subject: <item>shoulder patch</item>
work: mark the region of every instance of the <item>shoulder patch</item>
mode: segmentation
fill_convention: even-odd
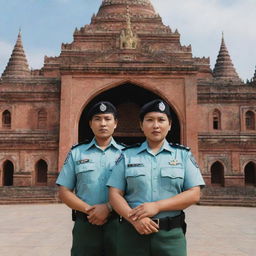
[[[190,160],[194,165],[196,168],[200,168],[199,167],[193,155],[191,153]]]
[[[121,160],[123,158],[123,154],[119,154],[121,155],[116,159],[115,164],[118,164]]]
[[[70,148],[73,149],[81,145],[90,143],[90,141],[89,140],[85,140],[85,141],[75,144]]]
[[[131,148],[135,148],[141,146],[142,143],[137,143],[132,145],[126,146],[126,147],[121,150],[124,151]]]
[[[64,164],[65,166],[68,162],[71,155],[71,151],[69,151],[64,162]]]
[[[172,147],[177,148],[184,150],[190,151],[190,148],[186,146],[176,143],[169,143]]]

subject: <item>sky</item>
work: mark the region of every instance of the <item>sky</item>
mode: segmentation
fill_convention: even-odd
[[[181,36],[181,45],[192,45],[192,52],[194,57],[210,57],[211,67],[214,67],[221,43],[222,31],[224,35],[225,42],[234,65],[240,77],[244,80],[252,78],[255,71],[256,61],[256,29],[255,31],[256,17],[255,13],[256,7],[256,0],[151,0],[156,12],[160,14],[164,24],[169,26],[174,32],[177,28]],[[97,13],[102,0],[0,0],[0,75],[4,70],[10,57],[18,35],[19,29],[21,29],[23,45],[28,61],[30,68],[35,69],[39,69],[43,66],[44,56],[59,56],[61,48],[61,43],[71,43],[73,40],[73,33],[76,27],[79,28],[90,23],[93,13]]]

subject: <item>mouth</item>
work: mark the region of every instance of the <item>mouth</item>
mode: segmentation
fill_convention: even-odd
[[[108,132],[108,130],[106,129],[100,129],[99,132],[105,133],[103,132]]]

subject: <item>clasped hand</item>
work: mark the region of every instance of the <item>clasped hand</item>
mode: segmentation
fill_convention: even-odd
[[[158,232],[159,226],[151,219],[147,217],[139,220],[137,220],[132,222],[132,224],[139,234],[143,235],[147,235]]]
[[[106,223],[110,212],[106,204],[98,204],[96,205],[90,206],[87,208],[86,209],[86,213],[88,214],[87,218],[89,223],[96,225],[102,225]]]
[[[152,217],[158,214],[159,210],[157,204],[154,202],[148,202],[150,203],[146,203],[142,204],[131,210],[128,216],[131,220],[133,225],[140,235],[141,234],[149,234],[153,233],[158,232],[159,227],[158,226],[150,217]]]
[[[144,203],[131,210],[128,216],[130,219],[134,221],[139,220],[146,217],[152,217],[158,214],[159,212],[159,210],[156,202],[146,202],[148,203]]]

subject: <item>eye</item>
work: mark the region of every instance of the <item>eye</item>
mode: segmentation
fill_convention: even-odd
[[[159,117],[158,121],[161,122],[165,122],[167,119],[164,117]]]

